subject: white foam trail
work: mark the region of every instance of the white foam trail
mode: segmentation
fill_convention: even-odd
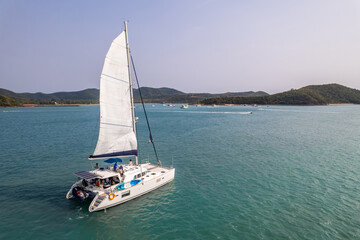
[[[3,110],[3,112],[11,112],[9,113],[16,112],[23,112],[25,111],[15,110]]]
[[[275,111],[290,112],[308,113],[326,113],[335,114],[340,112],[336,112],[322,111],[309,111],[297,110],[293,110],[277,109],[260,109],[258,110],[265,111]]]
[[[252,112],[217,112],[201,111],[160,111],[163,112],[172,112],[183,113],[187,113],[204,114],[239,114],[243,115],[248,114],[252,114]]]

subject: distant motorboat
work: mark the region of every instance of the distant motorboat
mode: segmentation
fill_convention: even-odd
[[[188,104],[184,104],[179,108],[183,109],[187,109],[189,107]]]

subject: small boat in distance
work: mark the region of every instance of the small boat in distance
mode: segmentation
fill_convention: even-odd
[[[186,109],[190,106],[188,104],[184,104],[179,108],[184,109]]]
[[[147,116],[139,85],[138,86],[140,96],[149,132],[150,140],[153,146],[154,152],[157,159],[157,164],[152,164],[147,161],[139,162],[138,155],[138,146],[136,132],[136,120],[134,108],[133,91],[130,68],[131,62],[134,69],[135,78],[136,74],[129,48],[127,32],[127,23],[125,22],[125,29],[118,37],[114,39],[106,56],[100,82],[100,128],[98,140],[94,153],[89,158],[89,160],[106,160],[100,165],[111,164],[103,167],[96,163],[95,170],[83,171],[74,174],[79,178],[71,187],[66,196],[67,199],[74,198],[82,202],[87,198],[93,198],[88,209],[92,212],[106,209],[128,201],[152,191],[174,180],[175,170],[172,166],[169,168],[163,167],[158,157]],[[124,164],[119,157],[128,159],[128,163]]]

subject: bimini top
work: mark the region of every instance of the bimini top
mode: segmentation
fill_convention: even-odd
[[[97,178],[101,177],[96,174],[86,171],[82,171],[82,172],[75,173],[75,175],[82,178],[86,180],[95,179],[93,178]]]

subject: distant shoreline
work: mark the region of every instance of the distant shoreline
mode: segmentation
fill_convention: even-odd
[[[25,105],[15,106],[0,106],[0,108],[24,108],[41,107],[79,107],[81,105],[99,105],[97,104],[56,104],[58,105],[50,104],[23,104]]]
[[[55,104],[26,104],[15,106],[0,106],[0,108],[24,108],[41,107],[72,107],[87,106],[96,106],[100,104],[98,103],[96,104]],[[143,103],[147,105],[152,104],[150,105],[158,104],[162,104],[160,103]],[[138,102],[134,104],[141,104],[141,102]]]
[[[339,106],[354,105],[358,105],[360,104],[350,103],[339,103],[335,104],[327,104],[330,106]]]
[[[44,107],[70,107],[89,106],[96,106],[100,104],[56,104],[58,105],[50,104],[23,104],[25,105],[17,106],[0,106],[0,108],[23,108]],[[336,103],[336,104],[316,105],[293,105],[273,104],[268,104],[264,105],[260,104],[257,104],[257,107],[282,106],[347,106],[360,105],[360,104],[348,103]],[[216,104],[216,106],[242,106],[245,104]],[[160,103],[145,103],[143,104],[150,105],[163,105]],[[203,106],[210,106],[212,105],[204,104],[200,104]],[[253,104],[246,104],[246,106],[253,106]],[[134,103],[137,104],[142,104],[140,103]],[[190,105],[194,105],[196,104],[192,104]]]
[[[100,104],[98,103],[94,104],[26,104],[15,106],[0,106],[0,108],[24,108],[41,107],[71,107],[88,106],[97,106]],[[160,103],[143,103],[147,105],[152,104],[150,105],[158,104],[162,104]],[[141,102],[137,102],[134,104],[141,104]]]

